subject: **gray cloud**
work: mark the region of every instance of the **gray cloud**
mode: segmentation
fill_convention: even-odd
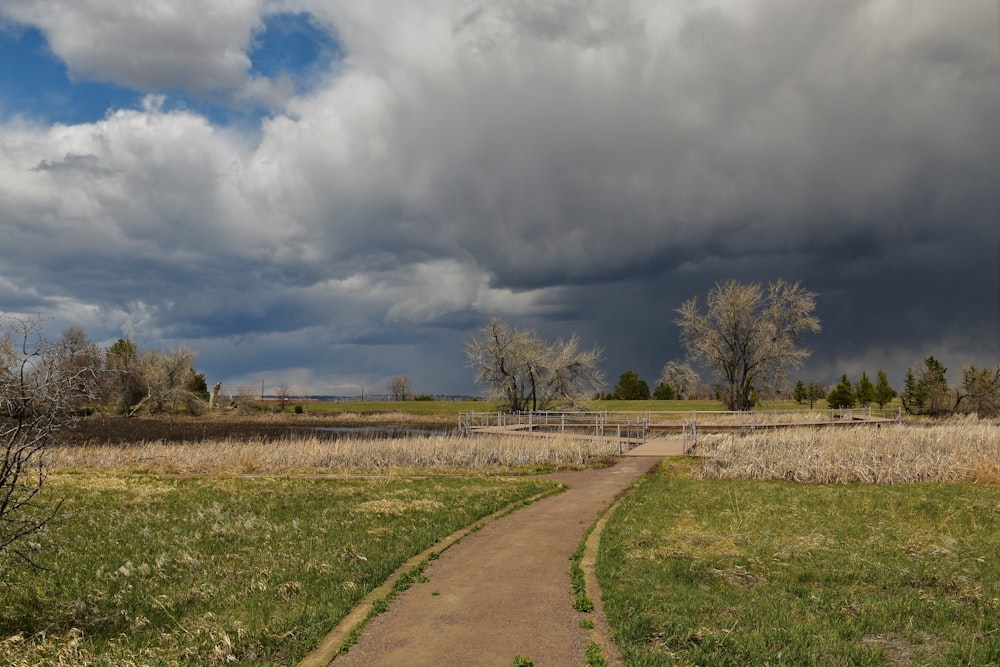
[[[159,98],[86,126],[0,127],[0,231],[18,253],[0,252],[0,310],[24,311],[29,302],[67,322],[74,316],[106,338],[127,328],[162,344],[185,342],[202,351],[202,364],[225,380],[288,374],[316,388],[381,381],[401,371],[413,374],[418,391],[472,391],[461,343],[487,314],[496,311],[554,336],[575,332],[606,349],[609,378],[631,367],[652,382],[665,361],[679,356],[673,308],[719,279],[768,280],[781,276],[816,290],[824,331],[812,341],[816,356],[803,374],[825,380],[884,366],[897,382],[906,366],[934,353],[951,366],[1000,359],[1000,285],[995,120],[998,114],[996,8],[977,3],[851,1],[817,5],[781,0],[712,3],[416,2],[380,5],[300,1],[281,8],[308,11],[335,32],[345,55],[309,93],[292,98],[250,139],[189,112],[163,112]],[[149,44],[201,54],[205,67],[197,73],[182,60],[118,71],[110,60],[135,49],[125,38],[98,54],[52,45],[71,65],[146,90],[244,86],[246,41],[265,10],[249,2],[213,18],[193,37],[176,37],[184,22],[134,27],[133,39],[153,30]],[[75,44],[89,33],[65,23],[39,23]],[[7,13],[38,23],[40,4],[17,1]],[[95,0],[76,9],[92,18],[113,10]],[[118,21],[133,21],[132,11],[114,11]]]

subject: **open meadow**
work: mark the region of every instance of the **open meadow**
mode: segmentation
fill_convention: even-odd
[[[611,443],[557,439],[434,436],[407,438],[284,437],[272,434],[244,439],[157,440],[111,444],[84,442],[51,450],[47,463],[51,474],[43,492],[47,501],[63,500],[62,510],[46,532],[39,557],[47,571],[7,570],[0,579],[0,660],[9,665],[295,664],[358,602],[408,559],[489,514],[558,489],[558,485],[523,473],[603,464],[615,449]]]
[[[351,414],[235,416],[157,420],[96,421],[47,456],[46,500],[63,499],[62,510],[38,547],[44,571],[8,570],[0,575],[0,660],[9,665],[294,664],[363,597],[409,558],[492,513],[559,488],[530,474],[604,464],[618,452],[615,441],[447,433],[453,416],[371,411]],[[614,511],[603,536],[597,565],[606,611],[628,665],[859,664],[987,664],[1000,662],[1000,425],[971,418],[941,422],[835,428],[764,429],[700,436],[691,458],[669,460]],[[431,428],[420,436],[335,435],[315,427]]]
[[[831,665],[964,665],[1000,663],[1000,426],[974,419],[942,423],[841,429],[797,429],[710,436],[700,440],[693,459],[666,461],[657,477],[646,480],[613,514],[603,535],[597,568],[609,620],[628,665]]]

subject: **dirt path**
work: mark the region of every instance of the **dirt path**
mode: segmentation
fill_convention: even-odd
[[[570,489],[490,523],[445,551],[425,572],[430,581],[416,584],[397,598],[386,613],[379,615],[368,625],[358,643],[334,660],[333,667],[415,665],[485,666],[510,667],[516,655],[532,658],[536,667],[583,665],[588,634],[578,626],[582,615],[572,608],[573,598],[570,583],[570,557],[601,510],[610,505],[618,494],[659,462],[659,457],[627,457],[609,469],[552,474],[546,477],[566,483]],[[589,615],[599,627],[605,626],[597,598],[598,610]],[[598,598],[597,592],[588,590],[590,597]]]

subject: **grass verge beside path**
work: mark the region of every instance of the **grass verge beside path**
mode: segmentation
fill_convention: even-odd
[[[775,664],[803,665],[990,664],[1000,663],[1000,487],[968,484],[824,485],[769,481],[690,479],[688,461],[665,462],[658,477],[648,479],[622,503],[605,528],[597,568],[606,612],[627,665],[709,664],[714,665]]]
[[[45,492],[66,499],[59,519],[46,539],[61,550],[49,560],[52,572],[8,571],[0,581],[0,660],[9,665],[250,664],[291,664],[303,656],[358,601],[408,559],[448,535],[505,506],[551,488],[554,483],[538,479],[458,478],[339,480],[210,478],[166,479],[145,476],[84,474],[52,476]]]

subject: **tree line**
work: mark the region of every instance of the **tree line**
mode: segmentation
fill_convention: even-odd
[[[131,338],[121,338],[105,348],[88,339],[83,327],[73,326],[63,332],[60,339],[52,345],[49,354],[56,356],[68,372],[87,375],[93,379],[93,389],[79,401],[106,407],[122,415],[130,416],[143,409],[152,414],[167,412],[193,412],[210,397],[204,373],[193,367],[198,353],[185,346],[168,351],[143,349]]]
[[[762,396],[789,396],[789,370],[801,367],[812,351],[803,344],[806,336],[821,331],[820,319],[814,314],[817,295],[796,283],[779,280],[768,284],[719,281],[710,290],[703,306],[696,296],[680,305],[675,319],[687,359],[667,362],[652,392],[647,382],[631,369],[621,374],[611,393],[604,392],[600,348],[582,349],[574,333],[568,341],[545,342],[534,330],[513,327],[494,315],[467,344],[466,351],[476,382],[487,389],[491,398],[508,410],[543,410],[558,405],[571,407],[589,398],[632,400],[715,397],[733,411],[750,410]],[[796,381],[790,397],[811,407],[822,399],[832,408],[878,405],[883,408],[898,396],[907,414],[936,416],[957,412],[993,416],[1000,414],[1000,363],[993,369],[965,366],[960,384],[951,389],[945,377],[947,369],[931,355],[918,370],[908,369],[903,387],[898,391],[891,386],[885,372],[879,368],[874,383],[865,371],[854,383],[845,374],[831,391],[821,383]],[[716,382],[710,390],[703,386],[695,366],[708,370]]]

